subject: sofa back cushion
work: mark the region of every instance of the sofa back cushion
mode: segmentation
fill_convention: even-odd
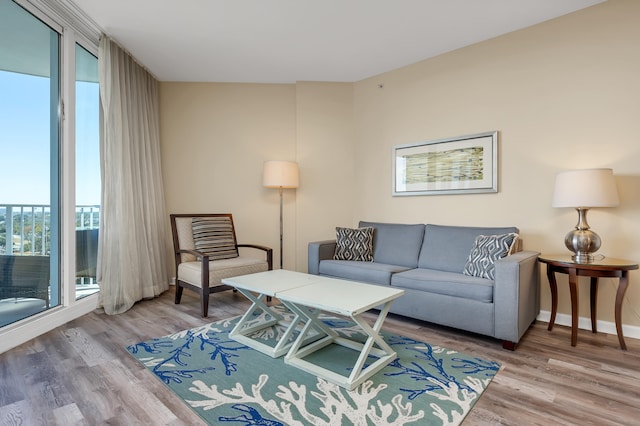
[[[373,252],[374,262],[392,265],[404,266],[410,268],[415,268],[418,264],[418,258],[422,244],[424,235],[425,225],[421,224],[400,224],[367,222],[361,221],[359,227],[374,227],[373,248]]]
[[[429,224],[425,226],[424,240],[419,256],[418,267],[437,270],[462,273],[473,246],[478,235],[489,235],[513,233],[519,233],[518,227],[476,227],[446,226]]]

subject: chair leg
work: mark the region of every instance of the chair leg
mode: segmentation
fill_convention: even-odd
[[[209,294],[208,290],[205,294],[204,290],[201,294],[201,311],[202,317],[208,317]]]
[[[183,290],[183,287],[178,284],[176,284],[175,297],[175,304],[180,304],[181,299]]]

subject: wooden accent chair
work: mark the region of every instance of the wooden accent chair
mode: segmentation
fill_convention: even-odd
[[[15,298],[35,298],[45,300],[47,309],[49,305],[50,260],[49,256],[45,256],[0,255],[0,299]]]
[[[271,248],[253,244],[237,244],[232,214],[170,214],[176,269],[176,284],[175,303],[179,305],[183,290],[187,288],[200,294],[201,302],[201,313],[203,317],[208,317],[209,294],[217,292],[232,289],[232,287],[221,284],[221,279],[242,275],[266,271],[272,269],[273,252]],[[264,251],[264,256],[246,256],[248,250]],[[237,249],[244,248],[243,254]]]

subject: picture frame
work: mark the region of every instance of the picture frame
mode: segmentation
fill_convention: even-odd
[[[393,147],[392,196],[461,194],[498,192],[498,130],[463,136],[395,146]]]

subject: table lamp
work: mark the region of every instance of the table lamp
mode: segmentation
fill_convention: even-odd
[[[565,246],[575,254],[571,257],[577,263],[590,263],[594,261],[594,253],[601,247],[601,238],[591,230],[587,222],[587,212],[589,208],[600,207],[614,207],[620,204],[612,169],[595,169],[572,170],[559,173],[556,177],[552,207],[574,207],[578,213],[578,222],[574,229],[565,235]]]
[[[279,188],[280,202],[280,269],[283,269],[283,188],[298,188],[299,184],[299,175],[297,163],[289,161],[265,161],[263,169],[263,186],[269,188]]]

